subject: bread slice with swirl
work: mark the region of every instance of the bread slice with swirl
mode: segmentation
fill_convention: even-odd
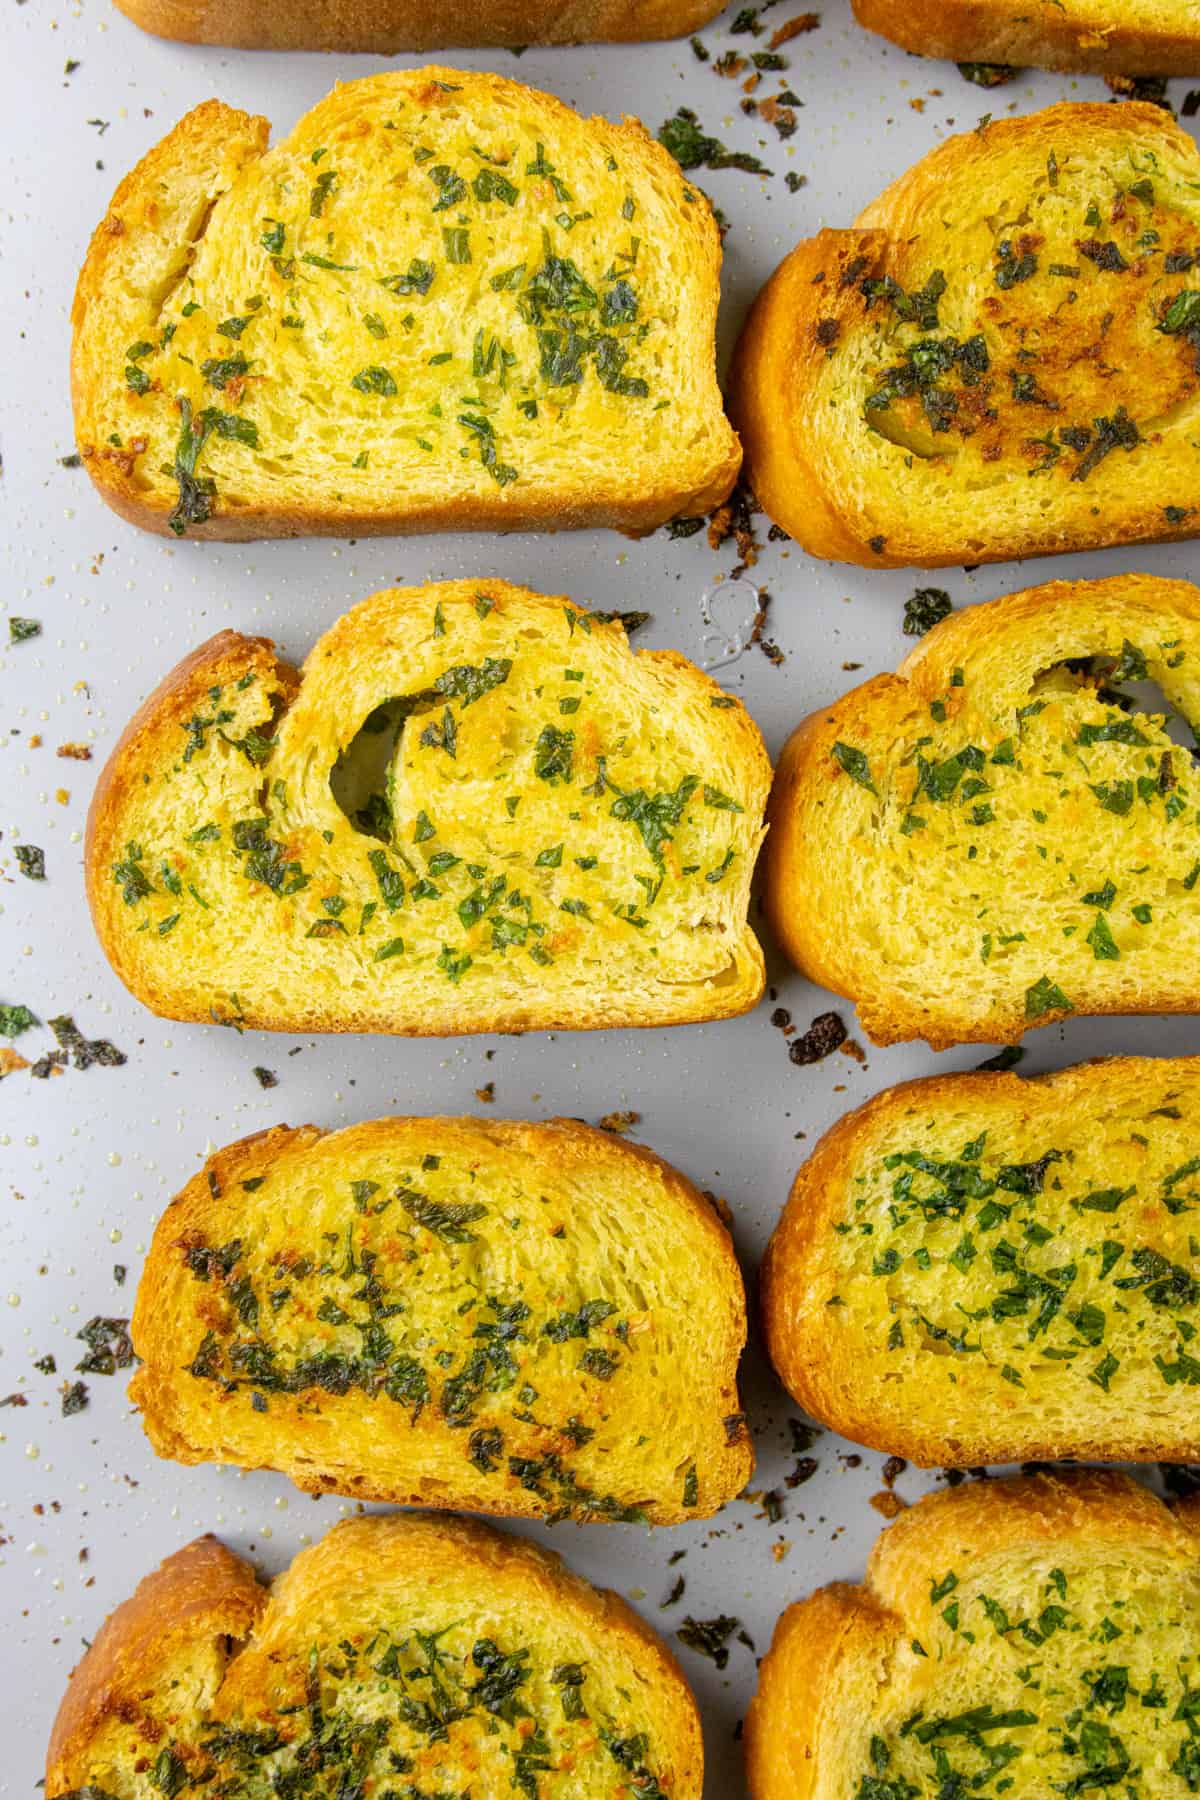
[[[951,614],[924,637],[895,674],[876,677],[801,723],[782,752],[773,792],[765,896],[768,915],[791,958],[812,980],[856,1001],[863,1028],[879,1044],[923,1036],[936,1049],[958,1042],[1017,1042],[1026,1030],[1069,1014],[1194,1012],[1200,1009],[1200,786],[1189,721],[1200,721],[1200,591],[1188,583],[1127,574],[1096,582],[1055,583]],[[1145,691],[1156,682],[1167,704]]]
[[[540,1800],[610,1800],[619,1793],[645,1800],[700,1800],[704,1760],[696,1705],[670,1652],[617,1594],[592,1588],[551,1553],[472,1522],[378,1515],[340,1523],[264,1590],[249,1565],[210,1536],[170,1556],[108,1619],[71,1678],[51,1735],[46,1770],[47,1800],[142,1800],[156,1792],[188,1797],[220,1793],[233,1800],[298,1791],[320,1800],[356,1793],[389,1792],[400,1800],[537,1794]]]
[[[988,121],[938,147],[885,191],[849,230],[825,231],[793,249],[760,294],[743,331],[730,380],[730,406],[745,447],[749,479],[768,514],[814,555],[876,567],[974,563],[1200,534],[1200,154],[1192,137],[1155,105],[1062,104],[1028,117]]]
[[[651,1152],[580,1123],[504,1124],[461,1118],[391,1118],[334,1132],[280,1127],[216,1152],[161,1217],[139,1286],[132,1332],[141,1363],[130,1388],[156,1452],[186,1463],[211,1461],[281,1470],[308,1492],[501,1514],[669,1524],[711,1514],[746,1485],[754,1460],[736,1389],[746,1327],[742,1282],[728,1233],[698,1190]]]
[[[1200,1248],[1200,1058],[1124,1058],[1097,1062],[1028,1080],[1006,1073],[978,1072],[913,1081],[885,1091],[834,1125],[800,1171],[763,1263],[761,1294],[768,1348],[781,1380],[802,1407],[846,1437],[927,1465],[966,1466],[1064,1458],[1188,1463],[1200,1460]]]
[[[950,1793],[1002,1792],[1012,1800],[1109,1790],[1147,1800],[1183,1800],[1200,1778],[1197,1693],[1200,1688],[1200,1504],[1184,1501],[1174,1512],[1126,1475],[1092,1472],[974,1483],[926,1498],[908,1510],[877,1540],[863,1585],[833,1584],[783,1612],[745,1726],[752,1800],[936,1800]]]
[[[273,1029],[436,1033],[679,1023],[742,1013],[763,989],[762,953],[747,923],[748,895],[771,771],[760,734],[740,705],[676,652],[631,653],[621,621],[501,582],[461,581],[380,593],[351,611],[318,642],[301,673],[278,659],[270,642],[223,632],[185,660],[150,697],[112,754],[93,797],[86,854],[89,897],[101,943],[127,987],[160,1014]]]
[[[473,0],[469,8],[451,9],[439,0],[293,0],[117,0],[120,10],[143,29],[179,41],[257,49],[355,52],[387,55],[455,46],[505,46],[517,49],[531,44],[664,39],[699,30],[720,10],[721,0]]]
[[[717,505],[733,487],[741,451],[724,413],[714,370],[720,243],[709,203],[637,121],[584,120],[556,98],[493,75],[434,66],[379,74],[340,85],[271,149],[268,122],[210,100],[189,113],[121,183],[92,239],[73,303],[72,382],[78,450],[103,499],[130,522],[157,532],[219,539],[606,526],[637,533]]]

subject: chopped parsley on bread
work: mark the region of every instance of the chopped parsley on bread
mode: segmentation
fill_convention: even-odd
[[[947,1800],[948,1794],[1004,1794],[1015,1800],[1112,1792],[1130,1800],[1182,1800],[1200,1784],[1200,1507],[1193,1498],[1172,1510],[1128,1477],[1111,1471],[976,1482],[925,1498],[902,1515],[876,1542],[864,1585],[834,1584],[786,1610],[779,1621],[746,1722],[749,1786],[755,1800]]]
[[[516,49],[532,44],[663,39],[698,31],[720,10],[721,0],[476,0],[462,8],[448,7],[443,0],[302,0],[116,0],[120,10],[143,29],[179,41],[259,49],[355,52],[387,55],[449,47],[504,46]]]
[[[214,1461],[281,1470],[309,1492],[500,1514],[668,1525],[711,1514],[746,1485],[754,1460],[735,1385],[746,1320],[741,1278],[727,1231],[701,1193],[651,1152],[571,1120],[538,1125],[394,1117],[330,1133],[281,1127],[216,1152],[161,1217],[139,1287],[132,1332],[141,1363],[130,1390],[156,1451],[185,1463]]]
[[[953,613],[924,637],[894,675],[880,675],[801,723],[783,751],[772,797],[766,888],[767,913],[792,960],[814,981],[857,1002],[864,1030],[879,1044],[921,1037],[937,1049],[959,1042],[1016,1042],[1028,1030],[1073,1013],[1193,1013],[1200,1009],[1200,789],[1192,723],[1200,720],[1200,590],[1185,582],[1126,574],[1095,582],[1056,583]],[[1167,703],[1144,697],[1146,683],[1157,683]]]
[[[221,538],[602,526],[637,532],[716,506],[731,490],[741,455],[716,386],[714,348],[721,246],[709,204],[636,121],[584,120],[558,100],[495,75],[435,67],[378,74],[339,86],[272,149],[268,122],[210,100],[186,116],[119,186],[89,248],[73,304],[72,377],[78,450],[102,497],[129,521],[158,532]]]
[[[795,248],[764,287],[744,327],[730,380],[730,407],[745,447],[749,480],[768,514],[814,555],[874,567],[972,563],[1200,535],[1200,154],[1192,137],[1156,105],[1061,104],[1031,116],[990,121],[937,147],[884,192],[849,230],[826,230]]]
[[[1193,0],[1035,0],[1016,8],[1007,0],[853,0],[857,20],[910,51],[969,64],[1002,65],[1002,72],[1025,65],[1126,77],[1200,74],[1200,17]]]
[[[247,1563],[209,1536],[171,1555],[108,1619],[73,1674],[51,1735],[44,1788],[50,1800],[145,1800],[149,1797],[300,1795],[325,1800],[377,1793],[412,1800],[538,1796],[536,1800],[700,1800],[704,1757],[695,1703],[670,1652],[617,1594],[591,1587],[550,1552],[466,1520],[438,1522],[418,1515],[362,1517],[338,1524],[264,1590]]]
[[[93,798],[85,857],[90,905],[103,948],[131,992],[164,1016],[270,1029],[450,1034],[473,1031],[654,1025],[720,1018],[750,1009],[763,991],[763,957],[746,918],[771,769],[758,731],[740,705],[676,652],[631,653],[621,620],[501,582],[461,581],[380,593],[346,614],[314,647],[302,673],[279,660],[269,642],[224,632],[183,661],[144,705],[111,755]]]
[[[1200,1058],[1104,1060],[1027,1081],[1008,1073],[970,1073],[913,1081],[883,1092],[827,1132],[797,1177],[763,1265],[762,1302],[768,1348],[781,1380],[801,1406],[846,1437],[927,1465],[962,1466],[1054,1459],[1200,1461]]]

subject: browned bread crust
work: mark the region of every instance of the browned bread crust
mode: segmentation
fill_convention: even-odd
[[[744,444],[747,478],[768,514],[814,555],[874,567],[941,566],[1190,537],[1200,530],[1200,371],[1186,321],[1196,306],[1196,241],[1200,218],[1200,158],[1193,138],[1158,107],[1067,103],[1026,117],[996,120],[940,145],[900,177],[847,230],[827,230],[795,247],[762,289],[743,328],[728,381],[730,412]],[[1144,182],[1118,172],[1150,170]]]
[[[768,1351],[783,1384],[804,1409],[848,1438],[926,1465],[958,1467],[1061,1459],[1190,1463],[1200,1458],[1200,1410],[1185,1380],[1193,1319],[1200,1320],[1190,1168],[1200,1130],[1200,1058],[1113,1058],[1038,1077],[976,1072],[914,1080],[884,1091],[827,1131],[799,1173],[763,1262],[760,1292]]]
[[[896,1763],[914,1722],[928,1723],[928,1743],[941,1743],[934,1722],[954,1705],[945,1747],[962,1755],[963,1726],[983,1720],[975,1742],[989,1754],[997,1743],[1024,1753],[1008,1764],[1008,1793],[1022,1797],[1047,1791],[1048,1771],[1035,1768],[1021,1725],[1045,1723],[1043,1762],[1059,1750],[1053,1720],[1079,1722],[1074,1689],[1043,1683],[1038,1711],[995,1709],[991,1696],[1022,1688],[1012,1674],[1029,1642],[1018,1635],[1023,1600],[1028,1630],[1036,1630],[1037,1609],[1065,1583],[1066,1616],[1086,1589],[1090,1612],[1111,1609],[1129,1655],[1136,1617],[1122,1608],[1130,1592],[1137,1591],[1141,1629],[1152,1623],[1175,1666],[1162,1670],[1187,1696],[1195,1662],[1200,1554],[1194,1502],[1173,1513],[1140,1484],[1117,1472],[1089,1471],[973,1483],[926,1497],[901,1516],[876,1542],[862,1587],[833,1585],[788,1608],[779,1620],[746,1721],[747,1768],[752,1800],[825,1800],[856,1791],[864,1775],[894,1777]],[[1076,1683],[1105,1663],[1103,1634],[1062,1654]],[[989,1621],[980,1595],[992,1582],[1003,1590],[1006,1606]],[[1177,1712],[1162,1769],[1189,1730]],[[1063,1757],[1080,1754],[1078,1740],[1064,1734]],[[943,1609],[952,1594],[950,1610],[968,1637],[946,1622]],[[1145,1720],[1140,1687],[1130,1704]],[[1160,1793],[1175,1793],[1166,1774]],[[1055,1650],[1072,1639],[1064,1628]]]
[[[157,1453],[187,1464],[210,1461],[281,1470],[307,1492],[503,1515],[675,1523],[712,1514],[746,1485],[754,1455],[737,1396],[737,1368],[747,1329],[741,1278],[729,1236],[707,1199],[654,1152],[571,1120],[526,1124],[456,1118],[391,1118],[330,1132],[281,1126],[216,1151],[161,1217],[137,1291],[132,1337],[141,1362],[129,1389]],[[498,1315],[509,1320],[494,1395],[470,1369]],[[354,1246],[353,1269],[312,1273],[331,1238]],[[466,1194],[477,1210],[445,1236],[436,1208],[459,1205]],[[385,1312],[369,1311],[359,1290],[368,1264],[377,1280]],[[375,1319],[371,1369],[359,1365],[369,1319]],[[248,1376],[238,1359],[253,1349],[263,1366]],[[408,1375],[393,1393],[389,1369]],[[322,1357],[337,1359],[324,1386]],[[305,1384],[291,1377],[307,1361]]]
[[[704,1756],[697,1711],[682,1674],[665,1645],[616,1593],[591,1587],[550,1552],[468,1520],[376,1515],[343,1522],[299,1556],[265,1593],[248,1565],[209,1538],[172,1555],[112,1616],[73,1675],[52,1736],[45,1784],[50,1799],[88,1787],[122,1800],[144,1793],[149,1769],[203,1781],[223,1776],[222,1792],[256,1793],[257,1759],[296,1746],[337,1720],[345,1727],[361,1694],[353,1668],[385,1661],[373,1680],[371,1717],[389,1722],[384,1742],[366,1746],[367,1766],[377,1757],[374,1781],[387,1786],[396,1769],[425,1777],[420,1791],[449,1792],[444,1780],[465,1779],[479,1794],[507,1792],[514,1758],[539,1730],[538,1791],[544,1800],[611,1800],[631,1778],[679,1800],[700,1800]],[[514,1659],[503,1668],[520,1703],[506,1707],[482,1680],[491,1648]],[[432,1700],[413,1635],[423,1630],[439,1649]],[[214,1630],[221,1634],[220,1678],[201,1682]],[[578,1706],[562,1710],[560,1665],[565,1665]],[[323,1705],[314,1725],[310,1708],[318,1692]],[[413,1674],[400,1661],[407,1651],[418,1667]],[[451,1716],[438,1728],[438,1705]]]
[[[683,36],[706,25],[720,9],[723,0],[529,0],[472,0],[452,8],[437,0],[264,0],[115,0],[122,11],[143,29],[179,41],[257,49],[392,53],[429,51],[441,48],[642,41]]]
[[[1179,76],[1200,73],[1200,23],[1189,0],[1037,0],[1017,9],[1007,0],[852,0],[857,21],[914,53],[969,63],[980,62],[1020,67],[1030,64],[1046,68],[1122,76]]]

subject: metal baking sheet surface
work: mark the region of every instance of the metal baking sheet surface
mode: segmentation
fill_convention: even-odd
[[[46,1737],[68,1673],[105,1614],[163,1554],[210,1529],[272,1573],[351,1506],[301,1497],[283,1477],[156,1462],[124,1398],[125,1378],[88,1377],[88,1409],[63,1417],[59,1390],[84,1351],[75,1333],[94,1315],[127,1315],[154,1220],[209,1148],[281,1120],[333,1126],[394,1111],[459,1111],[511,1118],[638,1112],[637,1135],[728,1201],[749,1285],[804,1148],[845,1109],[900,1078],[978,1063],[979,1047],[935,1057],[920,1045],[795,1067],[771,1011],[786,1006],[801,1029],[832,1003],[772,958],[772,996],[739,1022],[664,1031],[418,1041],[274,1037],[158,1022],[126,994],[97,949],[83,900],[82,834],[91,788],[114,739],[144,694],[184,652],[222,626],[270,635],[296,660],[347,606],[385,584],[501,575],[589,603],[652,613],[637,643],[683,650],[745,700],[775,753],[801,715],[901,657],[903,603],[922,577],[822,565],[778,541],[740,578],[735,544],[597,534],[209,545],[160,541],[123,524],[100,504],[82,470],[61,466],[73,448],[68,390],[69,306],[80,259],[118,179],[188,109],[214,94],[287,127],[337,80],[376,71],[379,59],[188,49],[144,36],[102,0],[8,0],[4,11],[3,372],[3,613],[39,618],[43,635],[12,647],[0,616],[0,1000],[75,1018],[85,1035],[109,1037],[129,1058],[124,1067],[0,1081],[0,1396],[17,1396],[0,1411],[0,1560],[5,1628],[0,1710],[9,1728],[0,1788],[25,1800],[41,1774]],[[856,28],[846,0],[825,0],[818,27],[784,44],[787,72],[764,75],[759,98],[785,84],[800,98],[792,137],[741,111],[742,83],[713,74],[722,52],[762,50],[768,40],[734,32],[735,7],[702,33],[708,64],[688,44],[446,55],[445,60],[515,75],[590,112],[639,114],[653,130],[683,105],[732,149],[757,155],[772,174],[696,171],[728,222],[721,316],[723,358],[760,283],[799,237],[843,223],[924,151],[988,113],[1028,112],[1059,98],[1108,98],[1100,80],[1028,75],[989,93],[967,83],[953,66],[911,58]],[[760,1462],[750,1493],[710,1522],[652,1533],[635,1527],[533,1527],[590,1579],[619,1588],[671,1640],[684,1618],[736,1617],[725,1669],[676,1644],[704,1714],[710,1800],[738,1800],[745,1792],[737,1730],[781,1606],[829,1579],[855,1577],[880,1526],[885,1458],[821,1434],[808,1451],[816,1472],[791,1488],[793,1407],[752,1348],[744,1384]],[[1200,577],[1197,550],[1180,545],[935,576],[960,607],[1046,579],[1136,570]],[[1034,1071],[1104,1052],[1176,1053],[1200,1049],[1193,1021],[1089,1019],[1032,1034],[1024,1069]],[[777,663],[748,641],[760,587],[768,591]],[[45,848],[47,881],[23,880],[11,852],[20,841]],[[903,1471],[894,1492],[910,1502],[940,1477]],[[20,1041],[33,1056],[53,1046],[43,1029]],[[92,761],[56,757],[60,744],[87,745]],[[783,1515],[772,1522],[760,1497],[778,1489]],[[777,0],[767,31],[801,9]],[[662,1605],[679,1574],[687,1581],[681,1601]],[[277,1087],[260,1088],[255,1064],[277,1073]]]

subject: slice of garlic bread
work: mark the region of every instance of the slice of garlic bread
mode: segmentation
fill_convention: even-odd
[[[161,1217],[139,1287],[132,1330],[141,1363],[129,1390],[157,1453],[187,1463],[210,1461],[281,1470],[308,1492],[511,1515],[665,1523],[711,1514],[746,1485],[754,1458],[737,1397],[737,1365],[747,1334],[741,1277],[728,1234],[701,1193],[654,1154],[579,1123],[510,1124],[448,1118],[388,1118],[332,1133],[281,1127],[218,1151]]]
[[[471,1522],[377,1515],[344,1522],[299,1555],[265,1595],[247,1564],[208,1538],[169,1557],[108,1620],[71,1678],[49,1745],[45,1786],[49,1800],[147,1800],[157,1794],[222,1794],[230,1800],[297,1794],[328,1800],[366,1793],[410,1800],[496,1800],[515,1794],[546,1800],[700,1800],[704,1757],[695,1703],[669,1650],[616,1593],[592,1588],[550,1552]]]
[[[779,1621],[745,1725],[752,1800],[945,1800],[948,1795],[1002,1793],[1014,1800],[1109,1791],[1146,1800],[1181,1800],[1200,1783],[1197,1695],[1200,1690],[1200,1508],[1192,1501],[1171,1512],[1147,1490],[1118,1473],[1091,1472],[975,1483],[923,1499],[880,1536],[863,1586],[833,1585],[788,1608]]]
[[[145,30],[180,41],[257,49],[327,51],[391,54],[453,47],[504,46],[515,48],[536,44],[665,39],[697,31],[721,9],[722,0],[473,0],[469,7],[453,9],[442,0],[297,0],[115,0],[120,10]]]
[[[858,21],[912,52],[964,62],[1023,67],[1030,64],[1047,68],[1123,76],[1177,76],[1200,73],[1200,16],[1193,0],[1032,0],[1018,9],[1007,0],[852,0]]]
[[[971,1073],[913,1081],[880,1094],[833,1126],[800,1172],[763,1264],[762,1303],[769,1353],[785,1386],[805,1409],[849,1438],[929,1465],[966,1466],[1063,1458],[1125,1461],[1200,1462],[1200,1243],[1200,1058],[1101,1061],[1028,1081],[1005,1073]]]
[[[501,582],[461,582],[382,592],[347,613],[313,649],[302,675],[278,661],[269,642],[223,632],[184,661],[149,699],[112,754],[93,798],[86,856],[91,907],[102,945],[127,987],[163,1015],[277,1029],[386,1031],[411,1034],[665,1024],[724,1017],[753,1007],[763,987],[762,953],[747,923],[749,890],[771,771],[760,734],[740,705],[676,652],[631,653],[620,621]]]
[[[1200,160],[1193,138],[1153,105],[1062,104],[1032,116],[994,121],[938,147],[890,187],[847,231],[825,231],[795,248],[763,289],[745,325],[730,380],[731,410],[745,446],[749,479],[768,514],[814,555],[877,567],[971,563],[1197,535],[1200,530]]]
[[[895,674],[877,677],[802,723],[783,751],[772,799],[766,911],[790,956],[811,979],[857,1002],[863,1027],[878,1044],[922,1036],[936,1049],[959,1041],[1016,1042],[1026,1030],[1068,1014],[1200,1011],[1200,788],[1190,721],[1200,721],[1200,590],[1187,583],[1130,574],[1096,582],[1056,583],[952,614],[923,639]],[[1137,697],[1146,682],[1159,684],[1164,701]]]
[[[721,247],[709,204],[636,121],[584,120],[556,99],[493,75],[434,67],[382,74],[340,85],[271,150],[268,123],[210,101],[186,116],[120,185],[89,249],[74,299],[72,374],[78,449],[103,498],[128,520],[152,530],[230,539],[297,535],[612,526],[635,533],[718,504],[731,489],[741,457],[716,384],[713,350]]]

